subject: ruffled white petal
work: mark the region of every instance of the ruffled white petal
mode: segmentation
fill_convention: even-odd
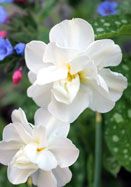
[[[39,168],[45,171],[49,171],[57,167],[57,161],[55,157],[50,151],[46,150],[43,151],[43,152],[38,155],[37,159],[37,163]]]
[[[30,133],[24,128],[23,124],[16,122],[18,123],[13,123],[8,125],[4,128],[3,135],[3,140],[9,142],[7,141],[11,141],[11,140],[19,142],[24,144],[28,143],[32,141],[32,138],[31,133]]]
[[[35,126],[33,130],[32,134],[34,141],[37,140],[38,140],[40,148],[41,147],[46,147],[48,145],[47,140],[47,135],[46,128],[44,126],[40,125],[41,126]]]
[[[39,187],[58,187],[57,184],[56,178],[55,177],[51,171],[40,171],[40,169],[37,173],[36,172],[34,176],[33,174],[33,183]]]
[[[94,111],[100,112],[101,113],[105,113],[110,111],[115,106],[115,102],[111,99],[109,92],[108,92],[99,85],[98,85],[96,81],[93,81],[89,83],[88,86],[92,91],[92,95],[90,96],[89,107],[90,108]]]
[[[71,68],[70,71],[72,74],[75,74],[89,67],[90,60],[89,57],[81,54],[81,55],[75,58],[69,63]]]
[[[122,59],[122,53],[120,47],[113,42],[113,40],[107,39],[101,39],[103,40],[98,40],[93,42],[88,48],[86,54],[89,55],[89,56],[94,62],[98,68],[98,69],[102,69],[104,67],[115,66],[119,65]]]
[[[21,184],[26,182],[29,176],[30,176],[37,170],[35,169],[26,169],[26,170],[15,167],[13,165],[9,165],[8,170],[8,178],[11,183],[15,185]]]
[[[50,40],[51,42],[55,42],[58,46],[60,46],[64,48],[75,49],[79,51],[81,51],[86,50],[86,49],[90,43],[92,43],[94,40],[94,32],[92,27],[89,23],[84,20],[79,18],[74,18],[76,19],[69,20],[65,20],[58,24],[53,27],[50,32]]]
[[[35,101],[38,106],[45,107],[48,105],[51,99],[51,90],[52,84],[47,84],[43,86],[35,85],[33,85],[28,88],[27,93],[28,97],[30,97]]]
[[[33,84],[36,80],[36,74],[30,71],[29,70],[28,75],[29,81]]]
[[[26,45],[25,52],[25,56],[26,64],[29,69],[30,70],[34,73],[36,73],[42,68],[47,66],[49,64],[47,64],[43,62],[43,58],[46,46],[47,45],[43,42],[39,41],[32,41]]]
[[[117,101],[121,97],[124,90],[125,89],[127,88],[127,78],[123,76],[123,75],[119,73],[113,72],[109,69],[102,69],[100,73],[101,77],[102,76],[106,83],[109,89],[110,95],[113,101]]]
[[[51,103],[50,103],[48,108],[49,112],[57,118],[61,120],[62,121],[66,122],[70,122],[70,123],[77,119],[77,118],[81,113],[82,112],[89,106],[89,101],[90,95],[91,90],[90,90],[83,85],[81,85],[80,89],[76,97],[73,102],[69,105],[62,103],[58,102],[53,96],[52,99]]]
[[[68,167],[75,163],[75,162],[77,159],[79,155],[79,151],[75,146],[69,139],[65,138],[57,138],[51,142],[50,143],[49,148],[53,153],[55,156],[57,160],[59,166],[63,168]]]
[[[64,186],[71,181],[72,175],[72,174],[69,168],[60,168],[59,166],[55,169],[53,169],[53,173],[57,181],[57,186],[60,187]]]
[[[79,54],[77,50],[69,49],[62,48],[57,46],[55,43],[49,43],[46,48],[43,60],[46,62],[52,63],[58,66],[63,66],[63,65],[68,63],[69,62]]]
[[[0,163],[5,164],[3,165],[8,165],[12,159],[13,157],[21,146],[23,146],[18,142],[13,141],[7,142],[3,142],[5,141],[1,142],[0,143]]]
[[[11,115],[12,121],[14,123],[21,123],[25,129],[28,133],[31,133],[32,129],[28,122],[24,111],[20,108],[18,110],[14,110],[12,113],[12,117]]]
[[[35,83],[39,85],[43,85],[54,82],[59,80],[64,79],[67,77],[67,69],[65,68],[58,68],[55,66],[49,66],[49,67],[41,69],[38,73],[36,82]]]
[[[56,138],[61,137],[67,137],[68,133],[69,133],[70,125],[67,123],[61,121],[57,119],[48,112],[48,110],[41,108],[37,110],[35,114],[35,125],[39,126],[41,125],[45,127],[46,128],[47,138],[48,136],[48,141],[49,141]]]
[[[71,80],[63,80],[55,82],[53,86],[53,90],[52,92],[56,100],[59,102],[67,104],[71,104],[72,102],[76,96],[79,90],[80,86],[80,80],[78,75],[76,75],[74,76],[76,77]]]

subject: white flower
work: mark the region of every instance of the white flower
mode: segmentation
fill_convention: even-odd
[[[26,118],[25,114],[22,109],[18,109],[20,110],[15,110],[12,114],[12,123],[8,125],[4,128],[3,137],[3,141],[0,142],[0,163],[8,166],[8,177],[11,183],[16,184],[20,184],[26,182],[29,176],[31,176],[33,183],[39,187],[59,187],[63,186],[70,181],[72,176],[71,172],[68,167],[74,163],[78,157],[79,152],[78,150],[67,137],[69,131],[70,125],[64,123],[56,119],[49,114],[46,110],[40,109],[36,112],[35,117],[35,126],[29,124]]]
[[[95,111],[103,113],[110,111],[115,106],[115,102],[121,97],[123,91],[127,86],[127,79],[122,74],[113,72],[106,67],[119,65],[122,59],[122,55],[120,47],[111,40],[109,39],[105,39],[94,41],[94,34],[93,29],[89,23],[81,19],[77,18],[78,19],[67,20],[63,21],[52,28],[49,35],[50,41],[48,45],[40,41],[33,41],[26,45],[25,55],[26,63],[30,71],[29,76],[32,86],[28,90],[28,96],[33,98],[40,107],[47,106],[50,113],[51,113],[59,119],[71,122],[75,120],[79,115],[82,112],[88,107]]]

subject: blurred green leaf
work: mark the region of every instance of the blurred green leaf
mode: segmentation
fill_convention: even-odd
[[[123,35],[131,35],[131,22],[130,15],[126,15],[120,16],[122,15],[118,15],[114,16],[110,16],[104,17],[100,17],[95,20],[93,20],[92,24],[95,32],[96,38],[96,39],[111,38]]]
[[[119,172],[121,168],[120,164],[119,164],[113,156],[107,155],[104,157],[104,165],[105,169],[111,173],[112,175],[116,177]]]
[[[128,79],[129,82],[128,87],[124,93],[123,97],[122,98],[116,105],[116,106],[111,112],[104,115],[105,121],[105,136],[107,144],[109,148],[109,149],[114,156],[114,157],[119,164],[124,167],[128,170],[131,171],[131,125],[131,99],[130,95],[131,91],[131,75],[130,77],[131,67],[130,58],[126,58],[120,66],[121,67],[115,68],[117,69],[124,74],[125,74]]]

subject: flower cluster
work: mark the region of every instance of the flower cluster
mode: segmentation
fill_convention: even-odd
[[[115,1],[105,0],[104,2],[100,3],[97,9],[98,14],[102,16],[106,16],[113,15],[117,14],[118,10],[117,12],[118,3]]]
[[[0,31],[0,61],[4,60],[7,57],[13,54],[15,50],[15,52],[16,54],[22,56],[24,55],[25,48],[25,44],[23,43],[19,43],[15,45],[15,47],[12,46],[11,42],[7,39],[7,35],[8,35],[6,31]],[[20,67],[18,68],[17,68],[14,72],[12,76],[12,81],[14,85],[16,85],[20,83],[22,79],[22,68]]]
[[[78,149],[73,144],[67,137],[70,127],[70,123],[77,119],[80,114],[87,108],[103,113],[110,111],[115,105],[116,101],[120,99],[124,90],[127,86],[127,80],[122,74],[111,71],[108,67],[119,65],[122,59],[121,48],[110,39],[94,40],[94,32],[92,26],[83,19],[77,18],[78,19],[67,20],[63,21],[52,28],[49,34],[49,43],[47,44],[41,41],[32,41],[25,46],[25,58],[27,66],[29,69],[28,77],[32,85],[28,88],[27,92],[28,96],[32,98],[40,108],[36,111],[34,119],[35,125],[30,124],[27,120],[25,114],[21,109],[15,110],[12,114],[12,123],[6,126],[3,133],[3,140],[0,144],[0,162],[3,164],[8,166],[8,177],[11,183],[16,184],[20,184],[26,182],[30,176],[33,184],[39,187],[61,187],[68,183],[71,179],[71,173],[68,167],[72,165],[77,160],[79,153]],[[23,45],[19,44],[14,48],[21,56],[21,49],[23,49]]]
[[[108,67],[111,66],[117,66],[122,61],[122,55],[120,47],[111,40],[109,39],[105,39],[94,41],[94,32],[92,26],[87,22],[81,19],[77,18],[78,19],[66,20],[55,26],[51,29],[49,36],[50,41],[48,45],[40,41],[33,41],[26,45],[25,54],[26,63],[29,69],[29,78],[32,84],[27,91],[28,96],[32,98],[40,107],[47,107],[50,113],[61,120],[72,122],[87,108],[91,109],[98,112],[103,113],[110,111],[115,106],[115,102],[121,97],[123,91],[127,86],[127,81],[125,77],[119,73],[112,72]]]
[[[16,184],[20,184],[26,182],[29,176],[31,176],[33,184],[39,187],[50,187],[63,186],[70,181],[72,176],[71,172],[68,167],[74,163],[78,157],[79,152],[78,150],[67,137],[69,131],[70,125],[65,123],[63,123],[51,116],[46,110],[40,109],[36,112],[35,117],[35,127],[27,121],[25,114],[22,109],[17,109],[12,114],[12,123],[6,126],[3,133],[3,140],[0,144],[0,162],[5,165],[8,165],[8,177],[11,183]]]

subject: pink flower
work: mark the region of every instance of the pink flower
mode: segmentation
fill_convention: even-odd
[[[0,37],[5,38],[6,38],[8,34],[7,31],[0,31]]]
[[[15,70],[12,77],[12,81],[14,85],[16,85],[20,83],[22,79],[23,75],[22,70],[22,68],[18,68],[20,69]]]

